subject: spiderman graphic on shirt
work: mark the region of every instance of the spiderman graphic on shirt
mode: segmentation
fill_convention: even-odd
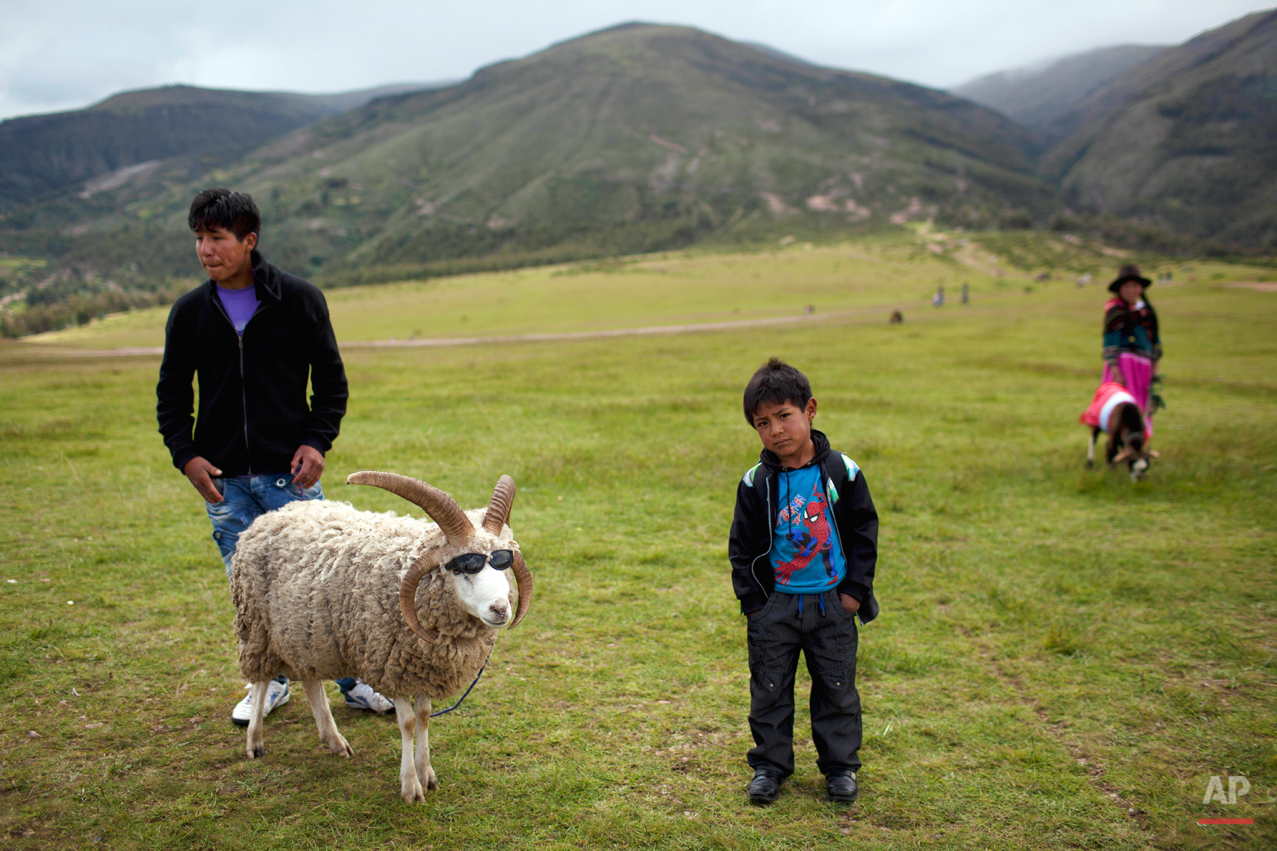
[[[791,526],[785,533],[786,540],[795,550],[794,558],[775,564],[777,582],[788,585],[794,574],[811,565],[817,556],[821,557],[827,575],[832,578],[838,576],[832,559],[831,531],[826,517],[827,499],[816,487],[804,505],[802,497],[796,497],[793,505],[782,512],[781,520],[786,520],[796,514],[800,515],[797,527]]]

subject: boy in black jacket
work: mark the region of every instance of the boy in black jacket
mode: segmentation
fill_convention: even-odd
[[[812,678],[810,706],[813,739],[830,800],[849,804],[857,798],[856,770],[860,767],[861,711],[855,680],[857,638],[856,615],[865,624],[879,613],[872,587],[876,559],[877,515],[861,470],[849,457],[832,451],[824,434],[810,427],[818,406],[805,375],[774,357],[753,375],[744,393],[744,414],[763,444],[760,463],[747,472],[739,484],[729,544],[734,590],[746,615],[751,686],[750,726],[755,745],[746,758],[755,772],[747,793],[752,802],[766,804],[776,800],[782,781],[793,773],[794,678],[801,649]]]

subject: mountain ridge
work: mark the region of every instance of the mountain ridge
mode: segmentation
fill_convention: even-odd
[[[412,88],[430,87],[424,84],[397,84],[347,92],[315,95],[286,92],[253,92],[204,88],[179,84],[120,92],[80,110],[15,117],[0,121],[0,210],[131,166],[181,155],[218,152],[241,153],[297,128],[358,106],[370,99]]]
[[[1044,153],[1038,169],[1043,176],[1060,186],[1062,197],[1074,208],[1134,217],[1174,230],[1237,244],[1277,247],[1277,60],[1277,9],[1257,12],[1200,35],[1131,69],[1078,105],[1061,123],[1073,128]]]
[[[491,64],[453,86],[386,96],[273,139],[243,157],[202,170],[173,160],[86,199],[67,196],[35,213],[35,222],[96,232],[146,216],[178,229],[201,173],[251,192],[263,206],[268,232],[299,271],[316,276],[378,264],[410,264],[497,253],[510,255],[567,246],[589,253],[626,253],[682,245],[717,232],[773,229],[776,218],[796,218],[818,228],[887,224],[890,217],[918,218],[937,213],[977,224],[1045,215],[1053,205],[1051,189],[1034,176],[1035,141],[1007,118],[943,92],[870,75],[805,65],[691,28],[638,24],[587,34],[519,59]]]
[[[1146,45],[1124,44],[1093,49],[983,76],[954,87],[948,91],[993,109],[1038,132],[1046,130],[1048,136],[1060,134],[1061,128],[1048,129],[1102,87],[1109,84],[1131,67],[1150,60],[1167,49],[1168,45]]]
[[[1204,235],[1224,247],[1272,245],[1277,143],[1277,84],[1271,71],[1276,13],[1258,13],[1131,65],[1051,122],[1059,142],[959,95],[873,75],[819,66],[688,27],[632,23],[566,40],[524,57],[489,64],[462,82],[368,97],[352,108],[261,93],[200,93],[221,106],[275,104],[274,119],[289,110],[339,110],[272,135],[250,150],[221,148],[132,160],[0,211],[0,254],[46,260],[0,269],[0,298],[34,285],[43,304],[66,293],[163,293],[197,272],[185,234],[186,208],[195,191],[222,184],[252,193],[264,213],[263,249],[276,264],[328,286],[672,249],[696,243],[756,244],[796,232],[806,239],[840,238],[926,219],[971,229],[1032,227],[1101,228],[1147,245],[1199,246]],[[149,90],[110,97],[89,112],[94,116],[146,115],[184,92]],[[1191,170],[1220,175],[1221,139],[1238,146],[1240,168],[1207,186]],[[1220,204],[1229,195],[1248,200],[1242,216]],[[1123,130],[1134,108],[1134,133]],[[0,168],[0,186],[14,176]]]

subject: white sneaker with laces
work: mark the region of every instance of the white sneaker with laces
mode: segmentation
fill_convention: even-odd
[[[371,687],[357,679],[356,685],[344,694],[346,704],[350,709],[369,710],[379,714],[385,714],[394,710],[394,704]]]
[[[288,702],[290,697],[288,682],[282,683],[272,679],[268,684],[266,700],[263,717],[269,715],[272,710]],[[244,688],[249,692],[232,710],[232,720],[235,725],[243,727],[248,726],[251,718],[252,684],[248,684]]]

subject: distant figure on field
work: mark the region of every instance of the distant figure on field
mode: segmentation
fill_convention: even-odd
[[[939,307],[944,305],[944,290],[943,286],[939,286],[932,299],[932,303],[933,307]]]
[[[251,196],[217,187],[197,194],[187,221],[196,238],[197,257],[210,280],[176,300],[169,317],[157,391],[158,427],[177,467],[203,498],[228,577],[239,536],[258,516],[295,500],[324,498],[320,482],[325,454],[337,436],[348,398],[346,377],[324,298],[318,288],[267,263],[256,249],[262,220]],[[350,678],[337,682],[349,707],[386,713],[394,705],[366,685]],[[269,685],[266,712],[289,700],[288,679],[281,677]],[[245,727],[250,718],[251,692],[232,710],[232,722]],[[199,382],[199,411],[193,418],[193,379]],[[308,381],[313,392],[308,406],[306,395]]]
[[[898,310],[892,312],[889,319],[889,324],[895,325],[900,324],[904,321],[902,312]]]
[[[969,303],[969,285],[963,282],[961,292],[961,304],[965,305]]]
[[[751,678],[749,722],[754,744],[746,759],[755,772],[746,792],[752,802],[765,805],[777,799],[782,782],[794,772],[794,685],[800,650],[811,674],[810,715],[818,768],[825,776],[829,800],[848,804],[856,799],[862,728],[860,697],[855,685],[857,640],[856,614],[866,624],[879,613],[872,587],[876,562],[878,518],[863,474],[851,458],[833,450],[824,434],[811,427],[818,406],[805,375],[773,357],[750,379],[743,397],[744,414],[762,442],[761,459],[739,482],[729,544],[733,588],[747,619],[748,658]]]
[[[1136,265],[1124,265],[1108,288],[1114,295],[1105,305],[1103,336],[1103,354],[1104,366],[1101,383],[1112,381],[1122,386],[1136,401],[1146,418],[1145,429],[1149,438],[1153,434],[1152,416],[1155,409],[1150,391],[1152,384],[1159,379],[1159,362],[1162,355],[1157,315],[1152,306],[1146,299],[1146,289],[1153,284],[1149,279],[1142,277]]]

